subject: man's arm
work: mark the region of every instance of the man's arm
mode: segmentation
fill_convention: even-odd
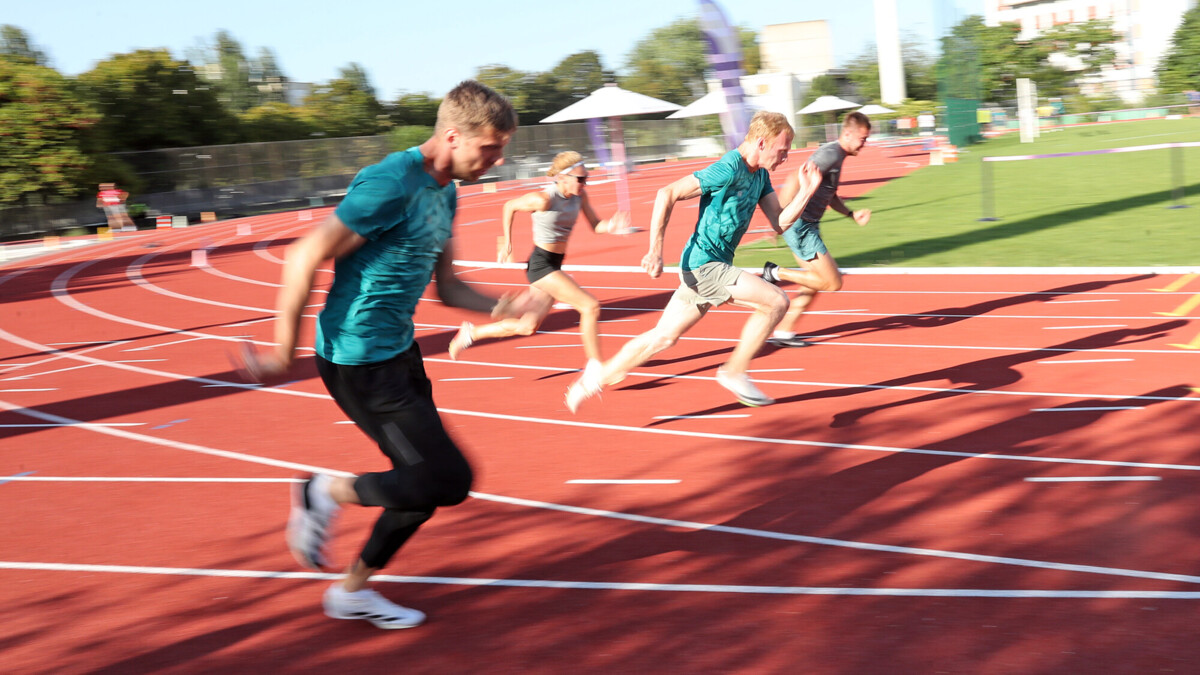
[[[841,214],[851,218],[860,226],[866,225],[870,221],[871,211],[867,209],[851,210],[845,203],[840,196],[835,194],[830,202],[830,208]]]
[[[502,318],[520,316],[529,309],[531,294],[527,289],[519,294],[507,293],[498,298],[480,293],[457,277],[453,270],[453,238],[447,240],[435,266],[435,287],[438,297],[448,306],[483,313],[490,313],[493,318]]]
[[[303,310],[310,294],[316,270],[327,259],[344,257],[362,245],[366,240],[351,230],[336,216],[332,214],[308,233],[287,247],[282,276],[282,285],[277,295],[274,329],[275,348],[268,353],[259,353],[247,348],[242,351],[242,364],[249,378],[258,381],[284,374],[292,364]]]
[[[810,161],[805,163],[796,174],[796,191],[787,202],[786,206],[778,218],[779,222],[786,223],[793,223],[798,220],[808,202],[817,190],[822,179],[822,171]],[[785,183],[785,189],[789,186]]]
[[[674,205],[677,201],[694,198],[701,194],[701,186],[698,178],[694,174],[690,174],[658,190],[651,219],[649,250],[642,260],[642,267],[653,278],[660,276],[663,268],[663,247],[666,226]]]

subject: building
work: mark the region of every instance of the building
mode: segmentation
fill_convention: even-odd
[[[1055,25],[1080,22],[1096,19],[1112,21],[1113,30],[1125,39],[1113,46],[1116,52],[1116,67],[1105,71],[1099,82],[1102,88],[1118,94],[1125,100],[1135,104],[1156,88],[1155,70],[1170,46],[1170,42],[1186,11],[1197,4],[1197,0],[985,0],[984,22],[991,27],[1012,21],[1021,25],[1021,39],[1028,39]]]

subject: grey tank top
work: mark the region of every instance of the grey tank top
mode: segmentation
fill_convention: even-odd
[[[577,195],[569,198],[562,196],[555,182],[546,187],[546,192],[550,197],[547,210],[535,212],[531,214],[533,226],[533,237],[535,244],[552,244],[566,242],[578,218],[581,204],[581,197]]]

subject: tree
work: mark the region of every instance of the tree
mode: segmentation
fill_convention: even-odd
[[[903,65],[906,95],[910,99],[932,99],[936,97],[937,85],[934,69],[934,60],[922,48],[919,41],[907,35],[901,42],[901,57]],[[848,79],[855,84],[857,94],[864,102],[880,100],[880,84],[878,60],[876,47],[872,44],[861,54],[847,64]]]
[[[1160,62],[1157,72],[1160,91],[1164,93],[1175,93],[1187,91],[1200,90],[1200,5],[1186,12],[1180,25],[1172,37],[1170,46]]]
[[[242,140],[246,142],[259,142],[296,140],[309,138],[318,130],[310,116],[301,108],[280,102],[268,102],[250,109],[243,113],[239,117]]]
[[[84,150],[83,131],[96,121],[96,113],[73,95],[67,82],[59,73],[47,67],[0,58],[0,189],[0,206],[36,202],[44,202],[55,197],[73,197],[87,191],[86,175],[91,163]]]
[[[568,100],[567,105],[586,96],[608,83],[616,83],[616,77],[614,72],[605,68],[598,53],[588,50],[570,55],[561,60],[550,72],[557,84],[557,88]]]
[[[426,126],[431,127],[435,125],[437,112],[441,99],[432,98],[428,93],[402,93],[390,108],[391,121],[394,126]]]
[[[174,60],[164,48],[116,55],[99,63],[91,70],[80,75],[76,81],[78,94],[95,108],[102,118],[91,130],[92,148],[99,152],[131,151],[228,143],[237,140],[237,120],[222,106],[208,82],[201,80],[188,63]]]
[[[340,77],[316,88],[305,100],[304,106],[311,123],[323,134],[330,137],[340,137],[374,135],[383,132],[390,124],[386,111],[376,98],[366,73],[359,64],[352,63],[340,70]]]
[[[216,33],[211,44],[200,42],[198,46],[187,51],[187,56],[201,77],[212,82],[219,100],[233,113],[238,114],[268,102],[284,102],[286,97],[285,85],[288,80],[279,67],[276,56],[270,48],[260,47],[257,58],[248,58],[240,42],[227,31],[221,30]]]
[[[656,29],[647,37],[636,43],[625,64],[628,75],[621,79],[621,85],[626,89],[679,104],[688,104],[706,91],[705,75],[708,65],[703,36],[698,20],[691,18],[678,20],[664,27]]]
[[[0,58],[25,65],[33,65],[48,66],[48,59],[45,53],[35,47],[24,30],[14,25],[6,24],[0,27]]]
[[[516,70],[502,64],[494,64],[479,68],[476,73],[477,80],[509,98],[520,119],[525,123],[535,123],[573,102],[570,91],[563,92],[560,88],[560,80],[551,72],[528,72]]]

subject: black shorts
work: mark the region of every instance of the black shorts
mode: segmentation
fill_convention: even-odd
[[[527,278],[529,282],[533,283],[556,271],[561,270],[565,254],[561,253],[552,253],[536,245],[527,263]]]

